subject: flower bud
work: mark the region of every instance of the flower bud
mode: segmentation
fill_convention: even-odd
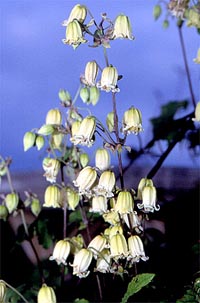
[[[104,148],[100,148],[96,150],[95,159],[95,166],[99,169],[103,171],[109,168],[110,164],[110,156],[109,152],[105,149]]]
[[[6,285],[3,280],[0,280],[0,302],[2,303],[6,302],[3,300],[5,299],[6,291],[7,290]]]
[[[49,287],[45,284],[43,284],[38,293],[37,298],[37,303],[55,303],[57,302],[56,298],[55,293],[52,287]]]
[[[39,214],[41,210],[41,205],[39,200],[35,198],[33,200],[32,198],[31,205],[31,212],[37,217]]]
[[[8,215],[8,211],[6,206],[4,205],[0,205],[0,219],[3,219],[5,222]],[[1,303],[1,299],[0,301]]]
[[[95,258],[97,258],[98,254],[105,248],[106,244],[106,238],[101,235],[97,235],[93,240],[91,240],[90,244],[89,242],[88,249],[90,249],[93,253]]]
[[[108,212],[104,214],[103,213],[103,217],[105,221],[106,222],[107,222],[112,225],[118,224],[120,221],[119,215],[116,211],[112,210]]]
[[[67,265],[66,260],[68,258],[70,251],[70,243],[66,240],[61,240],[57,242],[54,248],[52,256],[49,257],[49,260],[55,260],[59,266],[61,264]]]
[[[73,21],[69,22],[69,23],[66,29],[66,39],[64,39],[62,40],[64,44],[67,44],[72,45],[72,46],[75,50],[81,43],[85,43],[88,41],[83,38],[83,35],[81,27],[79,23],[75,18]]]
[[[76,5],[75,5],[71,11],[68,19],[64,21],[63,25],[66,26],[72,21],[75,19],[79,21],[81,23],[83,23],[85,20],[87,14],[87,10],[86,6],[78,4]]]
[[[142,118],[140,110],[137,109],[133,107],[132,106],[129,110],[125,111],[123,118],[122,125],[123,123],[122,132],[125,133],[129,134],[132,133],[137,134],[143,130],[142,127]]]
[[[74,210],[76,209],[74,208],[76,208],[78,204],[80,199],[79,195],[76,191],[69,187],[67,188],[66,189],[66,193],[65,191],[67,201],[69,208],[69,209]]]
[[[153,181],[151,179],[143,178],[142,178],[139,183],[138,185],[137,196],[136,198],[140,200],[142,200],[142,192],[145,186],[153,186]]]
[[[70,241],[71,248],[70,250],[72,254],[75,254],[79,252],[81,248],[82,250],[84,243],[84,241],[83,236],[80,234],[78,234],[78,235],[71,238]]]
[[[153,16],[156,21],[160,16],[162,12],[161,6],[159,5],[155,5],[153,9]]]
[[[70,106],[71,104],[71,97],[68,91],[67,91],[63,89],[61,89],[58,94],[60,101],[61,99],[62,104],[66,106]]]
[[[169,27],[169,21],[168,20],[164,20],[162,24],[163,28],[166,29]]]
[[[85,85],[90,86],[95,86],[95,83],[98,71],[98,66],[96,62],[97,61],[91,61],[87,63],[85,68],[85,72],[83,81]]]
[[[107,201],[106,197],[102,196],[94,196],[92,199],[92,207],[90,208],[90,212],[99,213],[101,214],[106,212],[107,210]]]
[[[52,134],[51,139],[51,145],[53,149],[56,149],[61,150],[62,144],[62,142],[64,135],[60,133],[56,134],[58,133],[54,134]]]
[[[54,131],[54,127],[52,125],[48,124],[49,125],[45,124],[38,130],[37,134],[38,133],[39,135],[43,135],[46,136],[51,135]]]
[[[88,116],[82,120],[79,128],[76,134],[70,138],[70,141],[75,145],[82,144],[80,145],[85,145],[89,147],[91,147],[92,146],[94,142],[93,137],[96,125],[96,122],[95,117],[91,116]]]
[[[117,201],[115,207],[115,211],[120,212],[118,213],[122,215],[125,214],[131,213],[133,212],[134,204],[133,198],[130,192],[126,191],[122,191],[118,194]]]
[[[32,132],[26,132],[23,138],[24,151],[26,151],[32,147],[33,147],[35,143],[36,135]]]
[[[101,75],[101,80],[97,83],[97,87],[101,88],[101,90],[108,92],[112,91],[113,92],[118,92],[120,91],[118,87],[117,89],[118,74],[117,69],[114,67],[110,65],[110,66],[104,68]]]
[[[54,185],[52,185],[47,187],[45,192],[44,199],[45,203],[42,205],[45,207],[51,207],[55,208],[57,207],[61,207],[60,203],[61,199],[61,195],[60,191],[58,187]]]
[[[78,132],[80,128],[81,122],[82,121],[77,121],[79,120],[75,121],[74,121],[71,126],[71,134],[73,138],[75,135],[77,135]]]
[[[57,109],[52,109],[50,110],[49,110],[46,116],[46,125],[61,125],[62,120],[62,116],[60,111]]]
[[[89,102],[90,104],[91,102],[93,106],[95,106],[99,100],[100,95],[100,91],[99,90],[96,86],[93,86],[89,88],[90,95]]]
[[[45,140],[43,136],[37,136],[36,139],[35,143],[38,150],[39,150],[44,146],[45,142]]]
[[[196,106],[195,111],[195,118],[192,119],[193,121],[200,122],[200,101],[199,101]]]
[[[81,193],[83,194],[88,191],[89,191],[96,181],[97,175],[97,173],[95,169],[89,166],[83,168],[80,172],[76,180],[74,181],[73,181],[75,186],[78,187],[79,187],[79,191],[80,195]]]
[[[46,177],[46,180],[52,183],[56,182],[56,178],[59,172],[60,168],[60,161],[56,160],[58,159],[48,158],[44,158],[42,165],[45,172],[44,176]]]
[[[113,132],[114,130],[114,112],[110,112],[110,114],[109,112],[106,119],[106,123],[108,128],[110,132]]]
[[[88,88],[89,87],[83,87],[82,89],[81,87],[80,94],[80,98],[82,99],[83,103],[89,104],[90,102],[90,92]]]
[[[5,198],[5,203],[9,213],[10,214],[16,210],[18,206],[19,201],[19,197],[18,194],[14,193],[9,193],[11,194],[7,194]]]
[[[142,203],[140,203],[137,205],[139,209],[143,209],[144,212],[154,212],[154,210],[158,211],[160,208],[159,204],[157,207],[156,204],[157,199],[156,188],[153,186],[145,186],[142,191]]]
[[[123,234],[123,230],[121,226],[122,225],[115,225],[111,227],[110,226],[109,237],[111,240],[112,236],[119,234]]]
[[[149,259],[145,254],[143,245],[142,241],[139,236],[135,235],[134,236],[130,236],[128,239],[128,245],[130,256],[127,258],[132,260],[132,262],[139,262],[140,258],[141,259],[144,261],[145,261]]]
[[[114,235],[110,240],[110,245],[111,257],[118,259],[119,258],[123,258],[127,256],[128,254],[128,249],[127,245],[126,240],[123,234],[117,233],[119,234]]]
[[[119,15],[118,15],[115,21],[114,26],[113,34],[112,39],[122,38],[126,38],[131,40],[135,39],[134,38],[132,34],[132,30],[130,22],[128,16],[123,15],[125,14],[121,14]]]
[[[82,248],[79,252],[75,254],[73,264],[71,265],[73,268],[73,274],[78,276],[79,278],[83,278],[87,277],[90,271],[89,272],[88,268],[90,265],[92,260],[93,254],[89,249]]]
[[[189,27],[193,26],[197,28],[198,30],[200,27],[200,15],[198,9],[194,10],[196,9],[190,8],[192,9],[189,9],[187,16],[187,26]]]
[[[86,167],[89,162],[89,157],[87,153],[84,153],[80,154],[80,162],[82,167]]]

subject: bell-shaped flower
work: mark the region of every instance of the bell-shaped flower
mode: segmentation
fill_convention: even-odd
[[[141,225],[141,221],[136,211],[131,212],[133,213],[125,214],[121,215],[122,219],[123,219],[127,226],[130,230],[135,229],[135,230],[137,233],[141,233],[143,231],[143,227]]]
[[[110,211],[109,211],[103,214],[103,218],[105,222],[107,222],[112,225],[118,224],[120,222],[120,218],[118,213],[116,211],[112,210]]]
[[[100,255],[99,255],[97,259],[95,271],[97,271],[103,273],[108,273],[110,270],[111,260],[110,253],[109,249],[105,249],[103,250],[102,250]]]
[[[74,185],[79,188],[79,193],[82,194],[86,194],[90,193],[90,190],[94,185],[96,181],[97,177],[97,173],[95,169],[90,166],[86,166],[88,167],[83,168],[80,172],[76,180],[73,181]]]
[[[70,251],[70,243],[66,240],[59,240],[56,244],[54,248],[52,256],[49,257],[49,260],[55,260],[59,266],[61,264],[67,265],[66,261],[69,255]]]
[[[52,158],[44,158],[42,165],[45,172],[43,176],[46,177],[46,180],[52,183],[54,183],[56,182],[56,178],[60,170],[60,161],[56,159]]]
[[[195,118],[192,119],[193,121],[200,122],[200,101],[199,101],[196,106],[195,111]]]
[[[154,186],[146,186],[143,188],[142,195],[142,203],[138,203],[137,205],[139,209],[141,209],[146,213],[150,212],[154,212],[154,210],[158,211],[160,208],[160,206],[158,205],[156,205],[157,200],[157,196],[156,189]]]
[[[31,132],[26,132],[23,138],[23,141],[24,151],[26,151],[32,147],[33,147],[35,143],[36,137],[35,133]]]
[[[41,288],[39,290],[37,297],[37,303],[55,303],[57,302],[55,293],[52,287],[50,287],[45,284],[43,284]]]
[[[75,209],[79,203],[80,198],[78,193],[73,189],[69,187],[67,187],[64,192],[64,193],[68,207],[71,210],[75,210]]]
[[[12,193],[7,194],[5,198],[5,204],[9,213],[10,214],[14,212],[16,209],[17,211],[17,209],[19,202],[19,195],[16,193],[12,192]]]
[[[194,9],[192,6],[187,12],[187,26],[189,27],[193,26],[197,28],[198,30],[200,27],[200,15],[198,9]]]
[[[80,163],[83,168],[86,167],[89,162],[89,157],[87,153],[81,153],[79,159],[80,157]]]
[[[110,156],[109,151],[104,148],[99,148],[96,150],[95,157],[95,165],[98,169],[102,171],[107,170],[110,166]]]
[[[123,234],[117,233],[119,234],[114,235],[110,240],[110,245],[111,257],[115,259],[124,258],[128,256],[128,248],[126,240]]]
[[[134,201],[132,196],[130,192],[128,191],[122,191],[118,193],[117,201],[115,206],[115,210],[117,213],[118,211],[120,215],[131,213],[133,212],[134,205]]]
[[[53,185],[51,185],[47,187],[45,191],[44,200],[45,203],[42,205],[45,207],[52,207],[54,208],[61,207],[61,194],[60,190],[57,186]]]
[[[96,259],[99,254],[106,246],[106,242],[107,242],[105,237],[101,235],[97,235],[96,237],[91,240],[88,246],[88,250],[89,248],[93,253],[94,258]]]
[[[94,188],[94,191],[96,195],[106,196],[105,197],[107,198],[112,197],[114,195],[113,192],[112,192],[115,185],[116,179],[115,181],[115,176],[114,172],[110,171],[105,171],[101,174],[98,185]]]
[[[90,92],[88,87],[82,87],[80,91],[80,98],[82,99],[83,103],[90,104]]]
[[[136,199],[141,200],[142,200],[142,192],[145,186],[153,186],[153,182],[152,179],[144,178],[142,178],[139,183],[138,186],[137,192],[137,196]]]
[[[85,68],[85,72],[83,77],[81,77],[81,80],[85,85],[90,86],[95,86],[96,84],[96,80],[98,72],[98,66],[96,62],[97,61],[91,61],[87,63]]]
[[[92,251],[88,249],[82,248],[79,252],[75,254],[73,264],[69,264],[73,267],[73,275],[77,275],[79,278],[83,278],[87,277],[90,271],[88,269],[91,263],[93,256],[93,255]]]
[[[136,134],[136,135],[143,130],[142,125],[142,118],[140,110],[133,107],[130,108],[130,109],[124,112],[124,114],[122,124],[122,132],[125,133],[129,134],[132,133]]]
[[[60,109],[53,109],[49,110],[46,116],[46,125],[61,125],[62,121],[62,116],[60,111],[58,110]]]
[[[62,149],[62,143],[64,136],[62,133],[54,133],[56,134],[52,134],[51,139],[50,138],[51,145],[53,149],[56,149],[61,151]]]
[[[119,15],[118,15],[114,23],[114,27],[113,32],[112,39],[123,38],[129,39],[132,40],[134,39],[134,37],[132,33],[132,29],[130,21],[128,16],[124,15],[125,14],[121,14]]]
[[[72,46],[75,50],[81,43],[85,43],[88,41],[84,39],[83,34],[80,23],[79,24],[78,20],[74,19],[73,21],[69,22],[69,23],[66,29],[66,38],[62,40],[64,44],[68,44]]]
[[[37,148],[37,150],[39,150],[44,146],[45,142],[45,140],[43,136],[37,135],[35,142],[35,144]]]
[[[100,195],[98,196],[94,196],[92,199],[92,206],[89,211],[95,213],[99,213],[101,214],[106,212],[107,210],[107,200],[105,196],[100,196]]]
[[[79,21],[81,23],[83,23],[85,21],[87,14],[87,7],[83,5],[79,4],[75,5],[71,11],[69,16],[67,20],[64,20],[62,25],[65,26],[66,26],[75,19]]]
[[[8,210],[6,206],[2,204],[1,206],[0,204],[0,221],[1,219],[5,221],[6,221],[6,219],[8,215]]]
[[[101,90],[108,92],[112,91],[113,92],[118,92],[120,91],[118,87],[117,86],[118,76],[118,72],[116,68],[111,65],[109,66],[104,68],[101,75],[101,80],[97,83],[97,87],[101,88]]]
[[[74,145],[78,145],[79,144],[85,146],[91,147],[92,146],[94,142],[93,137],[96,125],[96,122],[95,117],[91,116],[88,116],[82,120],[80,124],[80,126],[77,132],[77,133],[70,138],[70,140]]]
[[[78,132],[80,128],[81,122],[82,121],[77,120],[73,122],[71,126],[71,135],[73,138],[76,134],[77,135]]]
[[[35,198],[33,198],[31,202],[30,209],[31,207],[31,212],[37,217],[39,214],[41,210],[41,205],[39,199]]]
[[[5,282],[2,280],[0,280],[0,302],[7,302],[3,299],[5,299],[5,297],[7,289]]]
[[[128,260],[131,260],[131,262],[139,262],[141,258],[144,261],[148,260],[149,258],[145,255],[144,248],[142,241],[139,236],[135,235],[133,235],[128,238],[128,245],[129,253]]]
[[[112,226],[108,228],[106,232],[109,237],[110,240],[114,235],[119,234],[123,234],[123,230],[121,226],[122,225],[117,224],[117,225]]]

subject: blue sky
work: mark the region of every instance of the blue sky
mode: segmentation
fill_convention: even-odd
[[[37,152],[34,148],[24,153],[23,148],[23,136],[25,132],[40,126],[45,122],[45,117],[48,110],[59,106],[58,92],[60,88],[66,89],[74,96],[79,85],[79,75],[84,72],[85,63],[94,59],[104,65],[102,48],[95,49],[83,44],[75,50],[61,42],[65,35],[65,28],[61,26],[62,21],[67,18],[76,1],[50,0],[41,1],[35,0],[2,0],[1,5],[1,70],[0,153],[4,156],[11,156],[13,160],[13,169],[17,171],[38,169],[41,165],[41,161],[45,154],[44,151]],[[128,15],[131,20],[135,41],[115,40],[108,51],[109,60],[118,70],[123,77],[119,84],[121,91],[118,96],[119,116],[132,105],[139,108],[142,112],[144,132],[141,136],[144,143],[151,139],[150,132],[151,128],[149,119],[158,115],[160,111],[160,105],[170,100],[181,100],[190,97],[187,81],[184,69],[178,33],[174,20],[171,20],[168,30],[162,28],[163,15],[160,20],[155,22],[152,16],[153,7],[157,2],[153,0],[104,0],[98,1],[87,0],[82,3],[89,7],[96,19],[100,21],[100,13],[106,12],[109,18],[114,19],[120,12]],[[183,31],[190,70],[196,99],[200,101],[200,72],[199,65],[194,64],[193,59],[196,55],[199,44],[199,37],[194,28],[184,27]],[[180,144],[166,161],[164,165],[196,167],[198,161],[191,157],[183,144]],[[105,109],[111,111],[110,94],[103,93],[102,98],[96,107],[92,109],[99,119],[105,120]],[[152,165],[156,159],[144,159],[138,164]],[[131,137],[130,143],[137,142],[137,138]],[[192,106],[188,111],[192,110]]]

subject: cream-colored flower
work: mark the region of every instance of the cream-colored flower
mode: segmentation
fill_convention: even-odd
[[[81,43],[85,43],[88,41],[84,39],[81,27],[78,21],[79,20],[74,19],[73,21],[69,22],[69,23],[66,29],[66,38],[62,40],[64,44],[67,44],[71,45],[75,50]]]
[[[98,196],[94,196],[92,199],[92,207],[90,208],[90,212],[96,213],[100,213],[101,214],[106,212],[107,210],[107,200],[105,196],[100,196],[100,195]]]
[[[118,193],[117,201],[115,206],[115,210],[117,213],[118,211],[120,215],[131,213],[133,212],[134,205],[134,201],[132,196],[130,192],[128,191],[122,191]]]
[[[131,212],[133,213],[125,214],[121,215],[122,218],[126,224],[128,228],[132,230],[132,229],[136,229],[134,230],[138,233],[141,233],[143,231],[143,227],[141,225],[141,221],[136,211]]]
[[[95,86],[96,84],[96,80],[98,72],[98,66],[96,62],[97,61],[91,61],[86,64],[84,76],[81,79],[84,84],[88,86]]]
[[[52,182],[50,183],[54,183],[56,182],[56,178],[60,170],[60,161],[56,160],[58,159],[50,158],[44,158],[42,165],[45,172],[43,176],[45,176],[47,181]]]
[[[67,187],[66,189],[65,187],[64,193],[68,207],[71,210],[75,210],[75,209],[79,203],[80,197],[78,193],[73,189],[71,187]]]
[[[172,15],[179,19],[184,19],[184,15],[188,7],[188,2],[190,1],[186,0],[170,0],[168,6],[168,8]]]
[[[38,150],[39,150],[44,146],[45,142],[45,140],[43,136],[37,135],[35,142],[35,144]]]
[[[195,111],[195,118],[192,119],[193,121],[200,122],[200,101],[199,101],[196,106]]]
[[[106,124],[110,132],[113,132],[114,130],[114,112],[110,112],[110,114],[109,112],[106,118]]]
[[[89,248],[93,253],[94,258],[97,259],[97,258],[99,254],[106,246],[106,242],[107,242],[105,237],[101,235],[97,235],[96,237],[91,240],[88,246],[88,250]]]
[[[80,128],[81,122],[82,121],[77,120],[73,122],[71,126],[71,135],[72,137],[76,136]]]
[[[118,72],[116,68],[110,65],[110,66],[104,68],[101,75],[101,80],[97,83],[97,87],[101,88],[101,90],[108,92],[112,91],[113,92],[118,92],[120,91],[118,87],[117,86],[118,76]]]
[[[128,259],[132,261],[130,262],[139,262],[141,258],[144,262],[145,261],[149,259],[145,254],[143,245],[142,241],[139,236],[135,235],[134,236],[130,236],[128,239],[128,243],[129,253]]]
[[[5,282],[2,280],[0,280],[0,302],[2,303],[6,302],[4,301],[5,297],[7,288]]]
[[[123,234],[117,233],[119,234],[114,235],[110,240],[110,245],[111,257],[116,259],[123,258],[127,257],[128,255],[128,248],[126,240]]]
[[[95,169],[90,166],[86,166],[88,167],[83,168],[80,172],[76,180],[73,181],[74,185],[79,188],[79,193],[82,194],[86,194],[90,193],[91,188],[93,187],[96,181],[97,177],[97,173]]]
[[[7,215],[8,217],[8,210],[6,206],[4,205],[0,205],[0,221],[1,219],[5,221],[6,221]]]
[[[82,120],[79,128],[77,132],[77,133],[70,138],[70,140],[74,145],[78,145],[79,144],[85,146],[91,147],[93,145],[94,141],[93,136],[95,131],[96,123],[95,117],[91,116],[88,116]]]
[[[121,15],[118,15],[115,21],[114,26],[113,34],[112,39],[122,38],[126,38],[132,40],[134,39],[134,37],[132,33],[131,23],[130,22],[129,17],[123,14],[119,14]]]
[[[107,197],[105,198],[113,197],[113,192],[112,192],[115,185],[116,179],[115,181],[115,176],[114,172],[110,171],[105,171],[101,174],[98,185],[94,188],[94,191],[96,195],[99,195]]]
[[[52,256],[49,257],[49,260],[55,260],[59,266],[61,264],[67,265],[66,261],[69,255],[70,251],[70,243],[66,240],[59,240],[56,244],[54,248]]]
[[[132,106],[129,110],[125,111],[123,118],[122,125],[122,132],[125,133],[129,134],[132,133],[136,134],[136,135],[143,130],[142,125],[142,118],[140,110],[133,107]]]
[[[75,5],[71,11],[69,16],[67,20],[64,20],[62,25],[65,26],[66,26],[75,19],[79,21],[81,23],[83,23],[85,21],[87,14],[87,7],[83,5],[78,4],[76,5]]]
[[[49,110],[46,116],[46,125],[61,125],[62,121],[62,117],[61,113],[59,109],[56,108],[54,109]]]
[[[56,149],[61,150],[62,148],[62,143],[64,136],[62,133],[54,133],[56,134],[52,134],[51,139],[51,145],[53,149]]]
[[[89,102],[90,103],[94,106],[96,105],[99,100],[100,96],[100,92],[98,88],[95,86],[93,86],[89,88],[90,95]]]
[[[111,259],[110,252],[108,249],[103,249],[105,250],[102,250],[100,255],[97,259],[97,261],[95,271],[97,271],[103,273],[108,273],[110,270]]]
[[[110,166],[110,155],[108,151],[104,148],[99,148],[96,150],[95,157],[95,166],[102,171],[107,170]]]
[[[145,212],[154,212],[154,210],[158,211],[160,208],[160,206],[158,205],[156,205],[157,199],[156,188],[153,186],[146,186],[143,188],[142,195],[142,203],[138,203],[137,205],[139,209],[141,209]]]
[[[120,218],[118,213],[116,211],[112,210],[103,214],[103,219],[104,217],[105,222],[107,222],[112,225],[118,224],[120,222]]]
[[[108,235],[110,240],[114,235],[120,234],[123,234],[123,230],[121,226],[121,225],[118,224],[110,227],[109,228],[106,232]]]
[[[34,146],[36,137],[35,133],[31,132],[26,132],[23,138],[23,141],[24,151],[26,151],[32,147]]]
[[[37,303],[55,303],[57,302],[55,293],[52,287],[50,287],[45,284],[43,284],[38,293],[37,298]]]
[[[192,60],[197,64],[200,64],[200,48],[198,48],[197,55],[197,57]]]
[[[57,186],[53,185],[51,185],[46,188],[44,198],[45,203],[42,205],[45,207],[52,207],[54,208],[61,207],[61,194],[60,190]]]
[[[93,254],[89,249],[82,248],[79,252],[75,254],[73,264],[70,265],[73,267],[73,275],[77,275],[79,278],[83,278],[87,277],[90,272],[88,269],[90,265],[92,260]]]
[[[193,26],[199,29],[200,27],[200,14],[198,10],[199,9],[191,8],[190,8],[187,14],[187,26],[189,27]]]
[[[146,178],[142,178],[139,183],[138,186],[137,195],[136,199],[142,200],[142,192],[144,187],[147,186],[153,186],[153,181],[150,179]]]

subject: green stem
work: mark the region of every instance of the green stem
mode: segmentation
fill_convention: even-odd
[[[106,65],[108,68],[109,64],[107,53],[107,50],[103,45],[104,58],[105,58]]]
[[[4,280],[0,280],[2,281],[11,289],[21,298],[22,298],[22,300],[26,303],[30,303],[23,297],[25,296],[21,295],[21,293],[15,289],[15,288],[5,281]]]

